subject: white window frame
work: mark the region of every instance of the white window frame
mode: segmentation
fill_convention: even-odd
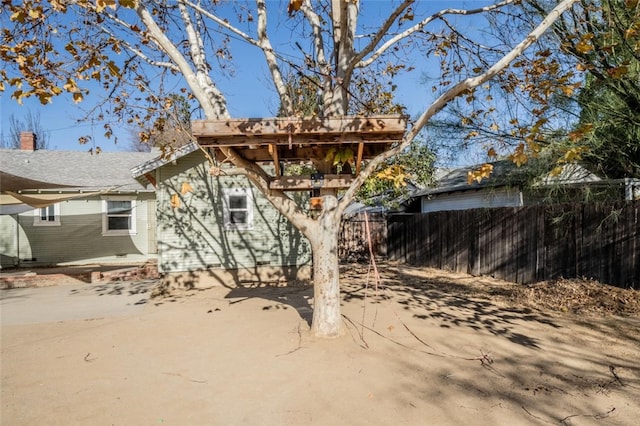
[[[102,202],[102,236],[108,236],[137,235],[136,226],[136,197],[132,196],[110,196],[108,197],[103,197]],[[109,214],[108,210],[109,202],[112,201],[129,201],[131,204],[131,209],[129,214]],[[130,229],[109,229],[109,217],[130,217]]]
[[[36,208],[34,211],[34,226],[61,226],[60,215],[60,205],[57,203],[41,208]],[[53,208],[53,220],[49,220],[48,210]],[[46,209],[47,210],[46,219],[42,219],[42,211]]]
[[[254,226],[253,219],[253,192],[248,188],[227,188],[223,190],[223,206],[224,228],[226,230],[253,230]],[[230,196],[246,196],[246,208],[238,209],[232,209],[230,206]],[[235,211],[246,211],[246,219],[245,223],[234,223],[232,220],[232,213]]]

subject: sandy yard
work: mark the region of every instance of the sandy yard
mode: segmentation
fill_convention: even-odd
[[[590,312],[578,314],[536,309],[510,296],[512,284],[435,270],[389,265],[381,266],[383,287],[376,289],[367,265],[349,265],[343,273],[343,313],[347,332],[341,339],[317,340],[308,335],[312,289],[305,287],[216,288],[180,292],[172,296],[147,300],[143,309],[111,316],[24,325],[1,324],[1,425],[518,425],[637,425],[640,418],[640,318],[634,314],[623,317]]]

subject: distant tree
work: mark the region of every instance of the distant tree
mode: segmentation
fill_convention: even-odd
[[[20,132],[33,132],[36,136],[36,149],[48,149],[50,136],[49,132],[43,129],[39,113],[34,113],[28,111],[23,120],[16,118],[13,113],[9,118],[9,135],[5,138],[4,134],[2,138],[2,147],[13,149],[20,149]]]
[[[557,20],[550,31],[538,40],[531,49],[499,74],[492,84],[485,85],[451,103],[438,122],[440,128],[447,129],[435,140],[443,153],[459,157],[466,147],[474,147],[484,154],[484,162],[507,157],[520,166],[542,155],[549,170],[536,167],[541,173],[558,173],[563,164],[577,161],[601,176],[616,178],[640,176],[640,41],[640,2],[636,0],[581,0],[576,6]],[[510,15],[486,30],[507,45],[528,31],[556,5],[556,1],[532,0],[523,3],[523,13]],[[483,67],[479,60],[474,66]]]
[[[555,23],[554,30],[563,52],[576,61],[576,66],[586,72],[583,88],[574,96],[580,108],[578,124],[571,135],[575,142],[585,146],[584,161],[595,171],[610,178],[640,177],[640,2],[636,0],[582,0],[582,8],[567,15]]]
[[[396,156],[381,165],[378,170],[367,179],[358,192],[356,198],[366,204],[372,204],[375,200],[376,204],[392,205],[394,201],[406,194],[410,185],[425,187],[433,183],[436,157],[433,151],[423,142],[416,140],[412,145]]]
[[[149,152],[154,147],[162,149],[175,148],[182,146],[192,141],[191,132],[192,107],[186,96],[175,94],[166,96],[163,108],[158,110],[153,119],[151,126],[130,126],[129,150],[136,152]]]

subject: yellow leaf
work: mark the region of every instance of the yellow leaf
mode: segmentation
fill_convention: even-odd
[[[494,148],[490,148],[487,153],[488,156],[492,158],[493,158],[497,157],[497,153]]]
[[[560,165],[558,166],[556,166],[549,174],[550,177],[555,177],[559,176],[562,172],[563,171],[563,167]]]
[[[29,17],[33,19],[37,19],[42,17],[42,11],[41,7],[36,7],[38,8],[30,8],[28,13]]]
[[[581,37],[581,38],[579,42],[577,43],[575,47],[578,52],[583,54],[591,52],[594,48],[590,41],[594,36],[593,34],[586,34]]]
[[[108,7],[114,10],[116,9],[116,1],[114,0],[96,0],[96,12],[100,13],[101,12],[106,8]]]
[[[82,93],[78,92],[76,92],[72,95],[74,103],[78,103],[82,101],[83,100],[83,96]]]
[[[572,86],[563,86],[561,89],[563,93],[567,96],[572,96],[574,91],[574,87]]]
[[[63,87],[66,91],[71,92],[77,90],[77,85],[73,79],[70,78],[69,77]]]
[[[181,204],[179,196],[177,194],[173,194],[171,197],[170,204],[172,208],[179,208]]]
[[[136,7],[137,3],[137,1],[135,0],[119,0],[120,5],[123,7],[132,9]]]
[[[465,136],[465,140],[474,137],[478,136],[480,134],[476,131],[471,131]]]
[[[474,180],[479,183],[485,178],[488,178],[492,174],[493,170],[493,165],[489,164],[485,164],[481,166],[477,170],[469,171],[467,175],[467,184],[472,184]]]
[[[183,182],[182,184],[181,191],[180,191],[182,195],[193,192],[193,189],[191,185],[187,182]]]

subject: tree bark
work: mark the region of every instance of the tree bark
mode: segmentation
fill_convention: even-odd
[[[343,334],[343,328],[340,307],[341,300],[340,296],[339,273],[338,244],[340,221],[336,214],[335,208],[337,201],[334,196],[323,196],[324,210],[317,223],[317,231],[310,239],[313,256],[313,269],[314,303],[311,331],[314,336],[327,338],[338,337]]]

